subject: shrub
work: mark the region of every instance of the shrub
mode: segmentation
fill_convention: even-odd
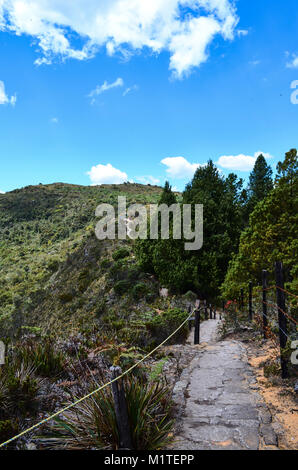
[[[27,339],[22,343],[17,345],[14,353],[15,361],[22,362],[27,366],[33,363],[36,373],[41,376],[53,378],[58,375],[64,372],[66,362],[63,354],[61,351],[57,351],[50,337],[42,338],[38,343],[33,337]]]
[[[64,449],[119,449],[119,439],[113,398],[111,388],[109,387],[86,400],[64,414],[63,419],[57,419],[48,436],[43,438],[47,448]],[[170,399],[170,389],[161,383],[154,384],[142,382],[132,376],[124,381],[124,387],[127,404],[129,420],[133,443],[133,449],[138,450],[157,450],[163,448],[172,441],[171,432],[174,423],[171,418],[172,406]]]
[[[113,252],[112,256],[115,261],[128,257],[130,253],[128,249],[124,247],[121,247]]]
[[[40,380],[36,378],[34,367],[31,365],[13,363],[11,364],[5,364],[1,372],[0,381],[0,402],[3,407],[1,410],[2,414],[11,416],[11,414],[24,416],[29,412],[35,411],[36,407],[36,397],[40,384]]]
[[[138,283],[133,287],[132,291],[132,295],[135,300],[139,300],[141,297],[145,297],[145,296],[148,291],[146,284],[142,283]]]
[[[129,282],[124,280],[120,280],[114,284],[114,290],[116,294],[121,296],[122,295],[126,293],[130,288],[130,284]]]
[[[156,343],[160,343],[168,337],[174,331],[185,321],[189,314],[177,308],[173,308],[158,314],[154,312],[152,315],[151,319],[146,322],[146,328],[150,333]],[[186,322],[185,325],[173,336],[172,336],[168,342],[168,344],[173,344],[185,341],[187,337],[188,333],[188,326]]]
[[[110,260],[106,258],[107,259],[103,259],[100,265],[103,270],[105,270],[109,268],[110,268],[111,264],[111,261]]]
[[[9,419],[5,420],[0,420],[0,443],[3,443],[17,434],[18,434],[19,430],[17,423]]]

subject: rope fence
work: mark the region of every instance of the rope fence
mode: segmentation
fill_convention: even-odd
[[[49,416],[45,418],[11,438],[0,444],[0,448],[1,448],[16,440],[34,430],[40,426],[50,421],[74,407],[85,400],[91,397],[100,391],[113,384],[126,376],[147,359],[151,356],[170,339],[189,321],[193,314],[193,311],[181,324],[177,329],[173,332],[161,343],[150,352],[128,369],[108,382],[101,386],[100,386],[93,391],[70,404]]]

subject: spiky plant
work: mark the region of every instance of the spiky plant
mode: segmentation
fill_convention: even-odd
[[[119,439],[113,398],[110,387],[87,399],[65,413],[63,417],[55,420],[54,424],[41,439],[46,447],[57,449],[119,449]],[[163,448],[172,441],[171,432],[174,422],[171,416],[172,409],[169,389],[161,383],[153,384],[140,381],[134,377],[124,380],[124,387],[134,450],[154,450]]]

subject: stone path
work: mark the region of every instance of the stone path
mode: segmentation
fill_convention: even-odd
[[[176,383],[173,393],[174,400],[181,413],[178,422],[177,440],[172,448],[181,450],[226,449],[244,449],[255,450],[261,448],[277,448],[277,439],[271,424],[271,416],[266,406],[257,392],[257,383],[252,368],[248,363],[245,346],[239,342],[229,340],[217,341],[217,334],[218,320],[209,320],[201,324],[201,346],[192,346],[197,349],[197,353],[187,369],[181,374],[180,381]]]

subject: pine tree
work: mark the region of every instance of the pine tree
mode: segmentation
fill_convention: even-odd
[[[250,209],[253,210],[254,206],[259,202],[265,198],[273,188],[272,171],[271,167],[267,163],[263,155],[261,153],[256,160],[254,167],[250,175],[249,180],[248,192],[249,200],[248,204]]]
[[[174,193],[172,192],[172,188],[169,183],[170,182],[166,181],[159,201],[159,204],[165,204],[169,206],[170,206],[173,204],[177,203],[176,197]]]

